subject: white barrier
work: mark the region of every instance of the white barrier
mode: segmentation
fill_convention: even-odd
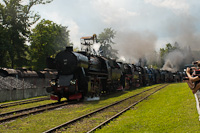
[[[21,100],[23,99],[35,97],[40,96],[44,96],[49,94],[47,93],[45,88],[29,88],[27,89],[4,89],[0,90],[0,102],[11,101],[17,100]]]
[[[45,87],[49,86],[49,80],[51,79],[37,78],[33,78],[19,79],[12,77],[5,77],[7,78],[0,77],[0,102],[11,101],[18,100],[35,97],[40,96],[48,95],[48,94]],[[4,87],[6,88],[3,88]]]

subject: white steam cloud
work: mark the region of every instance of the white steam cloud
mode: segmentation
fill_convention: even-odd
[[[165,70],[167,70],[173,72],[180,71],[178,70],[183,70],[185,64],[190,64],[193,60],[193,56],[190,50],[188,49],[182,50],[178,49],[180,50],[175,50],[169,53],[165,58],[165,63],[162,69]]]
[[[117,44],[115,46],[116,49],[119,50],[119,57],[122,56],[130,63],[137,63],[140,57],[141,58],[147,58],[151,56],[148,56],[153,54],[155,50],[155,46],[157,39],[156,35],[155,35],[152,33],[147,31],[145,32],[139,32],[131,31],[127,31],[125,32],[118,32],[116,37],[115,42],[117,42]]]

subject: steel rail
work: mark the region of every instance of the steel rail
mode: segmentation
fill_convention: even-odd
[[[160,86],[156,86],[149,89],[143,91],[139,93],[126,98],[119,101],[118,101],[106,106],[91,112],[87,114],[86,114],[74,119],[62,124],[48,130],[43,132],[44,133],[49,133],[54,132],[59,129],[63,127],[65,127],[82,119],[90,116],[107,108],[113,106],[122,102],[129,99],[139,95],[147,91],[149,91],[155,88],[157,88],[163,85],[158,85]],[[167,85],[162,86],[164,87]]]
[[[53,103],[41,105],[33,107],[22,109],[8,112],[4,113],[2,113],[1,112],[0,117],[2,117],[14,114],[19,113],[26,111],[33,110],[34,109],[38,109],[43,107],[52,106],[58,104],[57,102],[55,103]],[[62,101],[61,103],[63,103]]]
[[[51,98],[47,97],[43,97],[45,98],[38,98],[34,99],[24,100],[14,102],[2,104],[0,104],[0,108],[6,108],[11,106],[15,106],[19,105],[26,104],[34,102],[45,101],[43,100],[48,100]]]
[[[158,91],[166,87],[168,85],[164,86],[150,94],[143,98],[134,103],[123,110],[111,117],[97,126],[92,129],[86,133],[89,133],[94,132],[96,130],[101,128],[107,124],[114,119],[117,118],[125,112],[127,111],[134,106],[146,99],[150,96],[157,92]]]
[[[6,113],[3,114],[0,115],[4,117],[6,117],[4,118],[0,119],[0,123],[1,123],[12,120],[18,118],[32,114],[34,114],[42,112],[47,110],[51,110],[59,107],[71,104],[74,104],[74,102],[69,102],[71,103],[66,102],[62,102],[60,103],[56,103],[43,105],[35,107],[29,108],[22,110],[14,111],[12,112],[17,112],[17,114],[13,113],[15,115],[11,115],[7,117],[6,116],[5,114],[7,114]],[[10,112],[7,113],[8,114],[11,114],[11,112]],[[77,103],[76,101],[75,103]]]

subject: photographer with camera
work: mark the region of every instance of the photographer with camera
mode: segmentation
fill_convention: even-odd
[[[188,85],[191,89],[195,97],[196,101],[196,105],[199,116],[199,122],[200,120],[200,107],[198,95],[200,95],[200,90],[199,92],[200,86],[200,61],[197,61],[192,64],[197,66],[196,67],[188,68],[186,69],[186,73],[188,77],[186,81],[188,84]]]
[[[186,69],[186,73],[188,77],[188,80],[186,81],[188,84],[188,85],[191,89],[194,95],[200,88],[200,61],[197,61],[192,64],[197,65],[197,67],[188,68]]]

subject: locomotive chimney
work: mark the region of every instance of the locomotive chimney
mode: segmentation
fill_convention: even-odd
[[[73,46],[66,46],[66,51],[71,52],[73,51]]]

